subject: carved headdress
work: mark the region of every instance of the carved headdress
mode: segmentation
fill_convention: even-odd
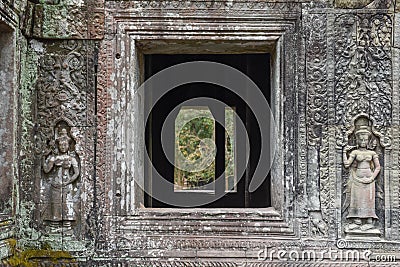
[[[356,136],[359,136],[361,134],[368,134],[370,136],[372,135],[370,130],[369,130],[368,126],[362,125],[364,126],[360,126],[358,130],[355,133]]]
[[[63,128],[61,128],[56,139],[56,142],[67,141],[69,143],[71,139],[68,134],[67,129]]]

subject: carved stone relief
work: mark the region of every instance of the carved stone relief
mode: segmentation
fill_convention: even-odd
[[[374,126],[382,137],[380,144],[386,147],[391,144],[390,127],[392,120],[392,64],[391,60],[392,20],[391,16],[387,14],[368,13],[358,14],[340,14],[334,17],[333,24],[327,24],[328,16],[322,13],[306,13],[304,20],[306,41],[307,95],[308,179],[308,189],[307,194],[310,204],[309,209],[316,211],[309,212],[310,216],[309,226],[313,227],[309,234],[319,233],[316,226],[321,218],[317,211],[322,211],[322,218],[329,226],[327,230],[331,232],[339,224],[334,214],[336,194],[336,183],[334,178],[336,159],[339,155],[334,152],[335,143],[331,144],[330,137],[334,136],[332,125],[336,125],[337,130],[335,138],[342,148],[346,145],[344,141],[347,129],[344,125],[352,125],[354,117],[364,113],[374,122]],[[375,222],[377,233],[383,231],[385,218],[383,205],[384,201],[378,197],[377,204],[379,222]],[[379,186],[383,188],[383,181],[388,174],[381,170]],[[333,50],[326,46],[330,39],[335,43]],[[330,56],[335,63],[332,68],[328,67]],[[334,28],[329,33],[332,37],[327,34],[326,30],[330,25]],[[383,151],[380,158],[381,166],[385,161]],[[333,78],[333,83],[331,88],[329,77]],[[329,70],[335,71],[331,77]],[[342,217],[344,223],[347,218]],[[331,106],[333,112],[329,112]]]
[[[28,3],[24,33],[41,39],[28,41],[21,84],[20,170],[20,214],[18,234],[22,245],[38,244],[49,236],[63,244],[76,240],[84,240],[95,246],[98,259],[93,260],[93,265],[111,264],[109,259],[122,264],[214,266],[237,266],[247,252],[263,245],[289,247],[334,247],[338,238],[345,238],[351,248],[390,250],[399,246],[394,242],[369,242],[373,239],[388,240],[399,240],[399,218],[398,153],[399,141],[392,128],[398,121],[398,101],[394,100],[397,88],[392,77],[398,68],[393,66],[392,36],[394,20],[390,10],[393,1],[386,0],[330,1],[206,1],[200,0],[180,1],[106,1],[45,0],[38,4]],[[181,220],[170,228],[168,224],[171,214],[165,213],[160,221],[154,214],[142,217],[126,200],[134,198],[132,189],[131,176],[140,174],[126,171],[125,162],[117,160],[116,153],[126,158],[122,136],[127,118],[117,114],[123,112],[130,81],[117,76],[132,70],[136,75],[141,71],[134,68],[134,57],[124,63],[114,56],[127,56],[137,44],[128,38],[193,39],[233,40],[244,39],[254,41],[261,31],[262,41],[275,42],[277,22],[288,20],[287,33],[281,36],[283,65],[281,80],[285,94],[283,124],[284,141],[281,145],[283,150],[282,186],[285,190],[285,219],[291,231],[281,227],[272,242],[256,223],[239,229],[240,220],[230,220],[227,226],[219,219],[199,223],[197,232],[193,226],[187,226],[186,236],[182,236]],[[221,254],[234,248],[230,258],[195,262],[182,256],[181,262],[160,260],[155,263],[151,258],[164,257],[171,248],[190,254],[197,260],[197,253],[211,248]],[[236,234],[243,230],[254,237],[218,238],[215,234]],[[198,26],[194,31],[185,26],[165,24],[183,19]],[[75,245],[71,248],[84,258],[90,254],[84,248]],[[211,232],[201,232],[201,226],[214,222]],[[264,264],[247,259],[248,266],[260,266]],[[148,249],[157,250],[145,259],[141,259]],[[282,266],[281,262],[270,261],[270,265]],[[339,9],[324,9],[334,3]],[[160,238],[157,233],[169,234],[167,238]],[[239,31],[233,27],[240,24],[244,29]],[[99,44],[86,39],[101,39]],[[295,40],[303,37],[301,46]],[[108,30],[104,36],[104,20]],[[146,221],[152,216],[152,225]],[[201,220],[187,219],[192,223]],[[66,39],[51,41],[46,39]]]
[[[67,40],[65,41],[31,41],[29,47],[29,60],[25,66],[30,72],[25,85],[27,89],[21,90],[24,101],[24,128],[21,146],[26,159],[22,159],[21,171],[24,181],[21,185],[21,202],[20,206],[23,211],[21,218],[21,235],[28,233],[32,236],[31,240],[26,240],[31,247],[40,241],[50,245],[55,249],[85,251],[82,241],[91,238],[90,231],[95,231],[88,224],[90,211],[93,207],[93,180],[95,135],[94,122],[94,83],[95,43],[90,41]],[[29,218],[36,218],[28,225],[22,222],[29,222]]]
[[[40,59],[39,73],[39,77],[37,85],[38,91],[38,124],[42,126],[47,126],[52,125],[54,121],[63,116],[73,123],[73,126],[85,126],[93,124],[93,118],[94,114],[87,114],[94,101],[93,86],[91,76],[93,72],[92,68],[88,68],[93,51],[93,44],[85,41],[78,41],[70,40],[70,41],[50,43],[45,47],[47,53]]]
[[[80,179],[80,159],[75,150],[75,141],[72,135],[74,132],[66,122],[61,121],[54,127],[54,139],[49,142],[48,147],[44,152],[42,159],[42,168],[41,197],[42,207],[41,216],[46,226],[49,226],[51,231],[60,231],[65,235],[72,234],[72,228],[77,222],[80,211],[80,198],[81,192]]]
[[[96,180],[95,189],[97,193],[94,197],[96,205],[90,211],[88,226],[93,228],[97,226],[97,231],[93,230],[90,234],[97,242],[97,249],[102,250],[106,250],[109,245],[106,241],[106,239],[113,239],[112,235],[106,236],[106,233],[110,233],[110,223],[105,223],[104,217],[109,201],[107,201],[108,196],[106,192],[107,177],[111,177],[111,165],[112,163],[110,158],[112,141],[107,135],[107,126],[109,122],[109,112],[112,105],[111,96],[108,88],[110,88],[112,83],[111,79],[113,64],[112,42],[108,41],[103,41],[99,47],[98,63],[96,62],[98,69],[97,80],[98,78],[97,89],[97,124],[96,131],[97,135],[96,154]]]
[[[40,38],[65,39],[99,39],[103,38],[104,24],[104,0],[71,1],[49,0],[51,1],[44,1],[39,4],[35,4],[33,12],[35,20],[29,22],[32,23],[32,32],[33,36]]]
[[[354,120],[354,127],[351,128],[348,134],[348,143],[343,150],[343,163],[345,168],[343,184],[344,189],[343,208],[343,219],[346,221],[344,230],[349,238],[354,237],[361,237],[372,238],[381,236],[383,227],[380,224],[384,223],[384,183],[383,174],[384,170],[381,170],[381,162],[384,156],[382,147],[378,136],[374,134],[375,129],[367,117],[361,116]]]
[[[93,208],[93,177],[94,131],[93,127],[74,127],[65,117],[55,121],[55,125],[50,127],[41,127],[36,130],[36,161],[40,167],[37,171],[36,187],[37,194],[33,199],[38,199],[36,217],[38,223],[35,227],[39,233],[39,239],[55,248],[61,249],[72,248],[77,251],[85,249],[80,241],[84,240],[88,241],[92,239],[91,232],[96,230],[90,222],[90,213]]]
[[[390,16],[386,14],[360,15],[344,14],[337,17],[335,23],[335,94],[336,116],[336,123],[340,125],[349,125],[353,117],[361,113],[368,113],[376,123],[375,127],[379,128],[391,125],[392,107],[391,99],[392,97],[392,86],[391,82],[392,78],[391,46],[392,20]]]
[[[187,11],[184,9],[206,9],[210,10],[215,9],[219,9],[223,10],[230,9],[234,10],[235,9],[242,13],[251,10],[261,10],[276,9],[281,11],[294,10],[300,10],[297,2],[293,1],[287,1],[281,2],[260,0],[262,1],[230,1],[226,0],[220,1],[213,1],[193,0],[187,1],[179,0],[171,1],[163,0],[159,1],[143,0],[125,2],[109,1],[108,0],[106,4],[113,6],[114,8],[118,7],[122,10],[127,9],[135,9],[139,10],[142,9],[149,10],[160,9],[164,10],[173,9],[183,11]]]
[[[390,175],[385,169],[386,158],[390,156],[382,149],[391,145],[390,128],[392,124],[393,103],[391,47],[392,35],[392,17],[387,14],[367,14],[345,14],[337,16],[335,20],[335,100],[335,123],[337,127],[336,136],[337,144],[342,148],[348,146],[350,141],[352,147],[357,145],[356,136],[362,123],[365,128],[365,135],[375,140],[376,144],[374,148],[362,153],[376,153],[375,160],[371,160],[371,171],[376,178],[369,183],[365,183],[364,187],[360,186],[355,173],[359,172],[356,163],[362,165],[362,161],[356,161],[353,167],[348,166],[348,159],[353,157],[361,159],[361,154],[355,149],[352,155],[348,154],[351,148],[346,147],[343,155],[345,166],[350,168],[344,171],[344,188],[342,221],[346,236],[350,238],[365,236],[377,238],[387,236],[385,225],[387,219],[382,195],[385,190],[383,181]],[[361,215],[356,211],[361,205],[368,206],[370,211],[376,209],[376,216],[371,212],[370,217],[360,219]],[[369,191],[371,193],[368,205],[366,198],[363,205],[355,201],[357,193]],[[378,172],[380,168],[377,164],[381,165],[382,169]],[[354,132],[347,132],[351,128]],[[358,189],[351,190],[354,186]]]
[[[357,9],[361,8],[382,9],[389,8],[393,5],[393,1],[391,0],[335,0],[335,7],[342,8]]]
[[[313,230],[309,231],[312,236],[323,237],[328,235],[328,230],[334,228],[335,221],[329,215],[329,210],[331,207],[332,191],[328,171],[328,150],[327,143],[328,101],[325,100],[329,96],[327,75],[328,77],[327,27],[327,14],[312,13],[305,16],[304,22],[306,34],[306,61],[307,103],[307,161],[308,169],[307,190],[309,217],[309,227]]]
[[[309,92],[307,102],[308,121],[307,124],[309,145],[318,146],[321,144],[322,128],[327,120],[327,110],[328,106],[326,101],[323,100],[327,97],[327,45],[327,35],[326,31],[327,23],[327,18],[326,14],[310,14],[306,17],[307,21],[304,22],[307,32],[306,38],[307,42],[306,47],[307,65],[307,88]]]

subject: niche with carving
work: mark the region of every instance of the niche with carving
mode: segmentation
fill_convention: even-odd
[[[378,239],[382,236],[384,229],[384,192],[384,148],[381,144],[381,134],[374,128],[373,123],[368,117],[363,115],[353,119],[353,125],[347,133],[347,141],[343,151],[343,168],[342,175],[343,179],[342,218],[345,233],[347,238],[374,238]]]
[[[41,181],[41,200],[42,204],[41,217],[44,226],[48,228],[48,232],[56,234],[61,233],[65,236],[71,236],[76,233],[79,220],[80,202],[80,176],[81,169],[79,156],[75,149],[76,143],[72,129],[66,121],[59,121],[53,129],[53,138],[47,142],[47,147],[42,156]]]

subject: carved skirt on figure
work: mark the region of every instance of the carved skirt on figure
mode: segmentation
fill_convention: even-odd
[[[346,218],[378,218],[375,211],[375,181],[368,183],[364,183],[360,181],[356,178],[354,170],[351,175],[349,183],[350,189],[350,201],[349,212]]]

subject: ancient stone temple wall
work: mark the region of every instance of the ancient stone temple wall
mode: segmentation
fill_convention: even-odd
[[[329,266],[396,266],[400,260],[400,180],[399,176],[400,160],[400,99],[399,95],[400,65],[399,2],[388,0],[327,1],[217,0],[127,1],[77,0],[12,1],[2,0],[0,4],[0,80],[2,117],[0,131],[0,257],[5,258],[28,250],[36,252],[31,260],[51,265],[55,256],[63,265],[102,266],[113,263],[124,266],[299,266],[323,264]],[[276,152],[271,171],[271,207],[223,209],[146,208],[142,181],[146,179],[144,95],[138,89],[145,78],[145,54],[204,54],[226,54],[269,53],[271,57],[271,107],[276,123]]]
[[[1,147],[0,154],[0,238],[0,257],[3,258],[11,254],[10,248],[10,244],[14,244],[15,227],[16,223],[15,218],[16,214],[17,170],[17,147],[15,138],[17,134],[18,122],[17,88],[19,83],[18,73],[21,71],[17,63],[20,56],[19,49],[17,42],[20,32],[18,28],[19,19],[18,12],[22,10],[24,4],[20,1],[11,2],[0,2],[0,87],[1,93],[0,108],[2,111],[1,115],[0,138]]]

